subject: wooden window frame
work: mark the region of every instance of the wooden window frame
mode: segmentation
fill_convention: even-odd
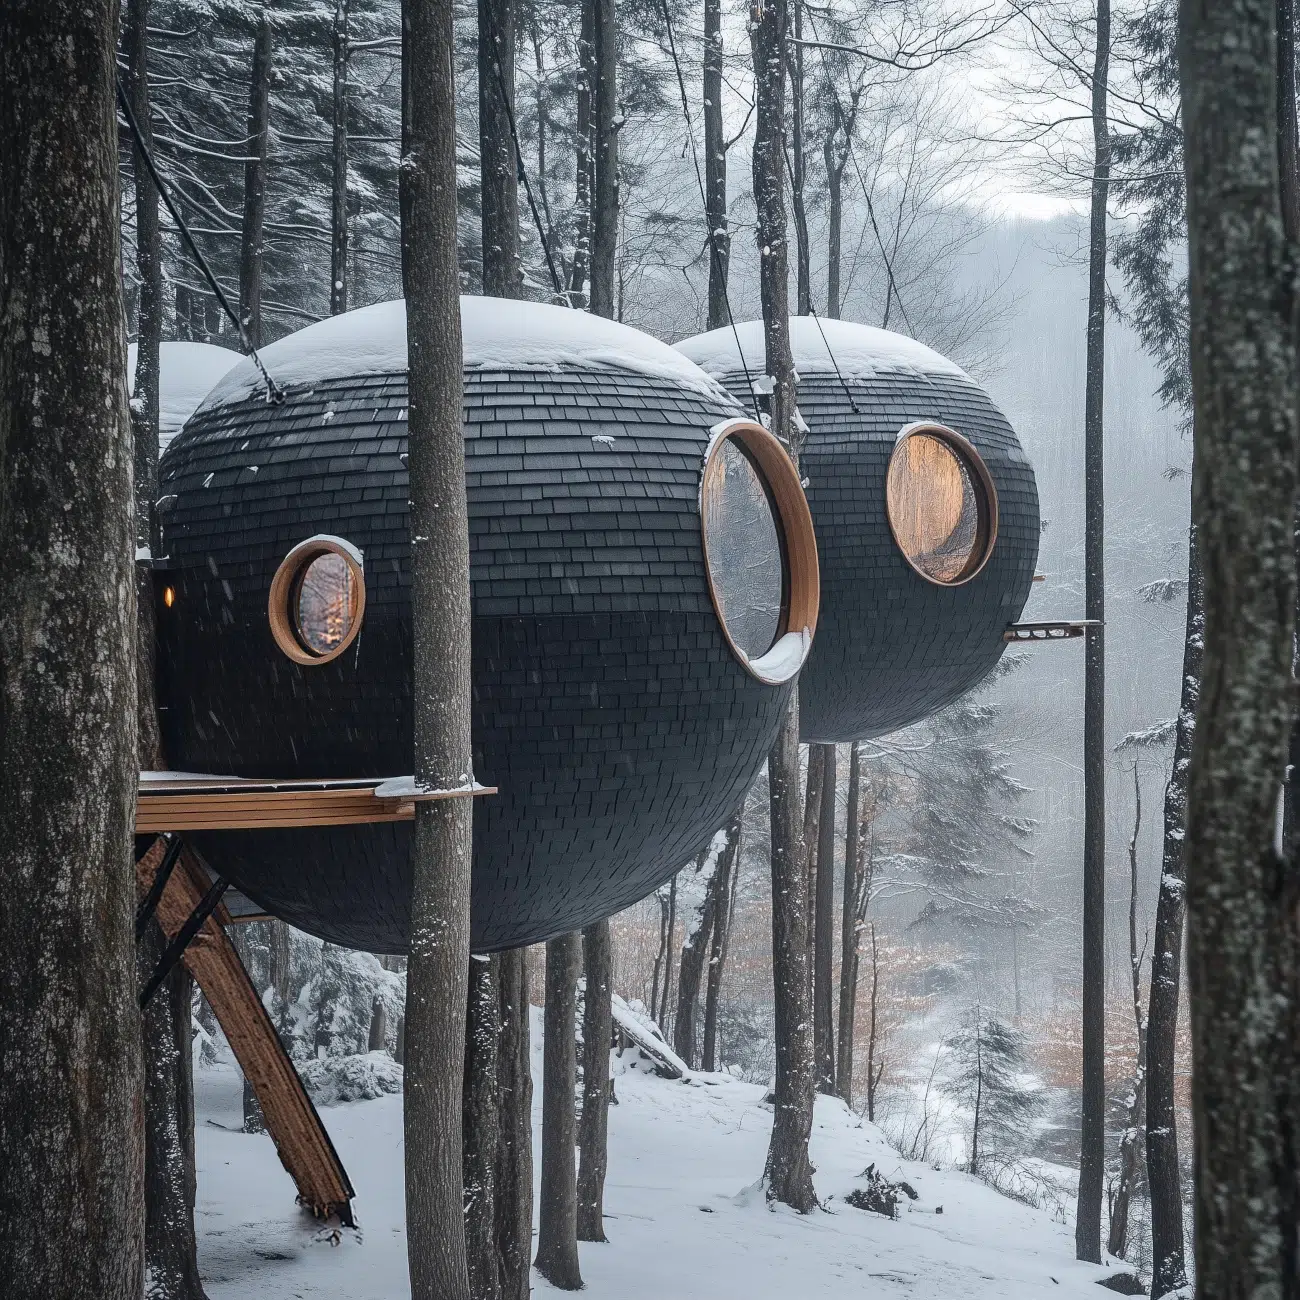
[[[273,579],[268,598],[268,617],[273,637],[280,650],[292,661],[303,666],[319,666],[334,661],[347,650],[359,633],[364,616],[366,600],[364,574],[358,551],[343,539],[326,535],[319,535],[307,539],[293,547],[281,562]],[[306,647],[299,631],[296,608],[301,582],[309,565],[325,554],[339,555],[347,565],[352,579],[353,607],[348,632],[336,647],[323,655]]]
[[[781,442],[759,423],[737,418],[718,427],[706,452],[700,486],[699,509],[706,578],[714,610],[728,646],[749,675],[768,685],[779,685],[793,678],[806,660],[818,619],[820,595],[819,562],[812,517],[798,472]],[[790,632],[806,632],[809,638],[802,657],[791,671],[779,677],[758,672],[749,656],[737,645],[728,627],[709,561],[709,540],[704,513],[704,495],[712,476],[719,472],[721,447],[728,441],[735,441],[758,472],[768,495],[782,553],[783,589],[781,617],[773,645]]]
[[[885,512],[892,538],[909,568],[925,581],[942,588],[959,587],[975,579],[983,571],[992,555],[998,537],[999,511],[997,490],[985,462],[973,444],[956,430],[937,422],[921,421],[906,425],[898,434],[886,468],[885,481]],[[888,480],[895,460],[908,440],[916,436],[928,436],[944,443],[966,468],[975,491],[978,519],[975,544],[972,548],[971,557],[956,578],[947,581],[933,577],[913,561],[898,534],[889,501]]]

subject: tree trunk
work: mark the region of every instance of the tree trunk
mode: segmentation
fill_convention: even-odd
[[[578,71],[575,119],[576,152],[575,171],[575,209],[577,225],[569,284],[570,299],[573,305],[581,305],[590,273],[594,186],[593,111],[595,72],[594,32],[596,0],[581,0],[581,21],[578,51]]]
[[[674,1021],[673,1038],[674,1050],[693,1069],[696,1059],[696,1015],[705,966],[710,947],[715,914],[714,879],[721,861],[720,856],[706,885],[704,897],[697,913],[698,923],[694,931],[686,931],[682,948],[678,984],[677,1010]],[[697,873],[702,869],[708,850],[704,850],[696,864]]]
[[[603,920],[582,931],[585,981],[583,1027],[583,1101],[578,1139],[580,1162],[578,1179],[577,1236],[580,1241],[606,1242],[603,1225],[603,1193],[608,1160],[607,1144],[610,1067],[609,1057],[613,1034],[611,1002],[613,973],[609,921]]]
[[[843,163],[838,160],[835,144],[838,130],[833,126],[826,135],[823,146],[827,191],[828,245],[826,317],[837,320],[841,313],[842,216],[843,212],[842,180]]]
[[[137,773],[132,463],[121,289],[114,74],[118,5],[100,0],[17,0],[0,13],[0,257],[0,574],[0,875],[6,891],[0,913],[0,1037],[5,1058],[0,1143],[7,1164],[0,1185],[0,1248],[6,1296],[21,1300],[58,1296],[137,1300],[143,1285],[143,1154],[139,1107],[142,1090],[133,933],[135,888],[131,848]]]
[[[979,1148],[982,1102],[982,1090],[983,1078],[980,1010],[977,1005],[976,1012],[976,1092],[974,1104],[971,1152],[969,1167],[969,1174],[978,1175]]]
[[[577,933],[568,933],[546,943],[546,989],[544,1047],[542,1165],[539,1195],[540,1212],[536,1268],[556,1289],[577,1290],[583,1288],[577,1248],[577,1193],[575,1163],[576,1123],[574,1109],[576,1078],[576,989],[581,960]]]
[[[409,361],[409,451],[414,711],[414,775],[422,786],[439,790],[462,785],[472,770],[470,735],[470,616],[468,534],[461,413],[462,365],[456,235],[454,41],[452,9],[433,0],[403,0],[403,138],[399,188]],[[413,1300],[466,1300],[469,1294],[463,1209],[461,1098],[469,954],[472,799],[419,801],[412,834],[412,888],[404,1102],[408,1253]]]
[[[816,744],[807,746],[806,782],[803,805],[802,842],[804,846],[806,893],[809,909],[809,923],[807,927],[809,997],[812,1008],[815,955],[815,927],[812,916],[815,896],[817,856],[820,845],[820,825],[823,783],[825,771],[825,754],[822,746]]]
[[[727,293],[730,243],[728,223],[726,145],[723,126],[722,101],[723,40],[721,26],[722,0],[704,0],[703,103],[705,162],[706,219],[710,254],[707,328],[711,330],[727,325],[730,318]]]
[[[824,771],[819,822],[814,919],[814,1030],[818,1091],[835,1096],[834,989],[834,883],[836,776],[837,754],[835,744],[821,746],[824,752]]]
[[[653,968],[651,996],[649,1007],[649,1013],[652,1019],[658,1021],[659,996],[660,982],[667,956],[669,927],[669,896],[663,893],[661,888],[655,894],[660,910],[659,946],[657,950]]]
[[[371,1019],[368,1037],[367,1051],[381,1051],[386,1050],[388,1022],[386,1004],[379,996],[372,1001]]]
[[[870,999],[870,1027],[868,1041],[867,1072],[867,1120],[874,1122],[877,1087],[883,1072],[883,1060],[877,1062],[878,1029],[877,1025],[879,964],[876,934],[873,922],[870,929],[871,943],[872,973]]]
[[[522,272],[520,262],[517,168],[510,123],[513,111],[516,13],[514,0],[478,0],[478,76],[481,206],[482,279],[484,295],[513,299],[522,296]]]
[[[350,0],[335,0],[332,34],[333,75],[332,80],[332,164],[331,187],[331,285],[330,308],[331,316],[348,311],[348,106],[349,36]]]
[[[463,1071],[462,1148],[465,1235],[470,1291],[475,1300],[500,1300],[499,1260],[496,1244],[496,1179],[499,1145],[498,1051],[500,1036],[500,995],[498,958],[473,955],[469,963],[465,1058]]]
[[[268,12],[262,7],[255,32],[251,66],[245,172],[244,206],[240,250],[240,317],[249,341],[256,348],[263,343],[261,306],[263,271],[263,234],[265,207],[266,166],[269,131],[269,82],[272,57],[272,35]]]
[[[1083,924],[1082,1093],[1080,1169],[1075,1235],[1077,1259],[1101,1262],[1100,1230],[1105,1158],[1105,813],[1106,736],[1105,732],[1104,627],[1089,627],[1085,644]],[[1107,94],[1110,41],[1110,0],[1097,0],[1096,40],[1092,87],[1094,168],[1092,184],[1085,408],[1085,602],[1087,619],[1104,620],[1104,469],[1103,440],[1104,340],[1106,300],[1107,214],[1110,145]]]
[[[532,1088],[527,957],[527,949],[517,948],[499,955],[499,982],[501,1002],[501,1036],[498,1054],[500,1117],[496,1201],[496,1238],[502,1300],[527,1300],[530,1292],[533,1176],[532,1141]]]
[[[806,163],[805,158],[804,88],[802,30],[803,0],[794,0],[794,30],[795,44],[790,54],[790,72],[792,180],[792,202],[796,234],[796,261],[797,315],[805,316],[811,313],[810,250],[805,200]]]
[[[590,310],[597,315],[613,319],[615,311],[615,267],[619,224],[617,34],[614,0],[592,0],[593,18],[593,60],[594,82],[593,105],[594,171]]]
[[[1295,600],[1294,521],[1300,439],[1296,415],[1300,392],[1294,243],[1284,232],[1278,150],[1261,146],[1279,139],[1275,3],[1233,0],[1214,6],[1183,5],[1180,12],[1179,51],[1188,195],[1190,354],[1195,405],[1193,515],[1204,586],[1205,636],[1202,689],[1192,747],[1186,840],[1188,941],[1196,1142],[1196,1268],[1198,1293],[1214,1297],[1293,1296],[1297,1292],[1297,1163],[1300,1157],[1294,868],[1277,851],[1276,818],[1293,710],[1292,660]]]
[[[660,1006],[655,1015],[656,1021],[666,1038],[669,1032],[668,1011],[673,969],[673,950],[675,934],[677,875],[670,881],[668,905],[667,932],[663,981]]]
[[[717,1069],[717,1023],[721,985],[726,961],[739,865],[740,838],[743,816],[743,802],[727,827],[728,845],[714,881],[716,895],[707,979],[703,1036],[702,1069],[710,1073]]]
[[[809,963],[809,905],[799,786],[798,705],[796,688],[769,759],[774,999],[776,1050],[775,1113],[765,1172],[768,1197],[805,1213],[817,1206],[808,1151],[815,1091]],[[787,220],[784,199],[785,132],[784,125],[787,12],[785,0],[772,0],[756,10],[750,31],[755,77],[755,131],[753,173],[767,374],[773,382],[770,418],[772,432],[789,450],[797,466],[800,447],[794,422],[794,370],[789,333]]]
[[[854,1036],[859,960],[859,942],[858,889],[860,857],[861,799],[860,751],[857,742],[850,745],[850,764],[847,797],[845,856],[841,922],[841,947],[836,1074],[837,1094],[851,1107],[853,1103]]]
[[[1147,1034],[1147,1099],[1145,1143],[1150,1205],[1153,1269],[1152,1296],[1157,1298],[1186,1285],[1182,1179],[1178,1148],[1176,1098],[1176,1048],[1186,891],[1185,841],[1189,768],[1201,679],[1204,629],[1201,577],[1194,529],[1190,532],[1186,624],[1181,693],[1171,775],[1165,792],[1162,867],[1153,938]]]
[[[1128,1233],[1130,1205],[1141,1162],[1141,1135],[1145,1098],[1146,1035],[1142,1012],[1141,964],[1142,957],[1137,938],[1138,886],[1138,845],[1142,816],[1140,772],[1136,761],[1133,768],[1135,803],[1134,827],[1129,846],[1130,878],[1129,914],[1129,948],[1133,1010],[1136,1030],[1137,1058],[1126,1124],[1120,1143],[1120,1175],[1111,1202],[1107,1251],[1118,1258],[1127,1258]]]

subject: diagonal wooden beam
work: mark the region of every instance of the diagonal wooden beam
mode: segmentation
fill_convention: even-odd
[[[350,1201],[355,1194],[334,1147],[236,951],[215,916],[209,916],[185,952],[184,961],[207,998],[243,1072],[255,1092],[280,1160],[298,1188],[298,1201],[321,1218],[336,1214],[345,1225],[353,1226]],[[190,849],[185,849],[158,902],[157,919],[170,942],[202,899],[210,881]],[[137,864],[137,884],[142,895],[148,891],[167,849],[160,836]]]

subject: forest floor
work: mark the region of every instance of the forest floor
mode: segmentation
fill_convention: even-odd
[[[611,1109],[606,1199],[608,1244],[581,1244],[581,1265],[589,1300],[839,1300],[904,1297],[914,1300],[1034,1300],[1038,1297],[1102,1299],[1096,1282],[1123,1270],[1076,1263],[1072,1230],[1046,1213],[999,1194],[970,1175],[902,1160],[874,1126],[858,1120],[838,1099],[818,1098],[812,1148],[823,1209],[807,1217],[767,1208],[755,1180],[761,1175],[772,1117],[761,1088],[721,1075],[697,1075],[689,1082],[668,1082],[623,1063],[616,1073],[617,1106]],[[358,1193],[354,1206],[361,1228],[332,1234],[295,1207],[293,1185],[279,1164],[269,1137],[241,1133],[241,1079],[233,1066],[196,1071],[199,1255],[209,1300],[287,1300],[291,1297],[396,1300],[409,1296],[403,1211],[402,1106],[400,1095],[324,1108],[322,1115]],[[872,1163],[888,1178],[907,1181],[918,1194],[893,1220],[853,1208],[843,1201]],[[540,1130],[540,1081],[537,1077],[535,1131]],[[552,1289],[534,1274],[535,1294]]]

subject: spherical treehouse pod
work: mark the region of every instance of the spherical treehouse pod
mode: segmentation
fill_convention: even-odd
[[[465,362],[464,426],[471,549],[474,778],[500,792],[474,800],[473,946],[483,952],[537,941],[605,917],[650,892],[707,842],[743,796],[768,752],[816,623],[819,579],[810,516],[793,467],[769,433],[742,418],[732,398],[683,356],[635,330],[564,308],[466,297],[462,303]],[[271,405],[247,363],[216,387],[164,457],[161,522],[172,602],[160,601],[160,674],[167,755],[173,769],[262,778],[389,777],[412,771],[406,347],[404,305],[392,302],[335,317],[271,345],[261,355],[287,400]],[[210,867],[270,911],[333,942],[381,952],[404,951],[407,942],[409,822],[196,832],[188,838]]]
[[[1006,625],[1016,622],[1030,591],[1041,533],[1034,474],[1009,423],[981,387],[956,365],[910,338],[849,322],[799,317],[790,322],[801,415],[809,428],[800,461],[818,539],[823,598],[818,634],[799,683],[801,734],[807,741],[840,742],[886,734],[935,712],[983,679],[1002,655]],[[762,323],[752,322],[688,339],[676,346],[753,409],[752,385],[765,373]]]

